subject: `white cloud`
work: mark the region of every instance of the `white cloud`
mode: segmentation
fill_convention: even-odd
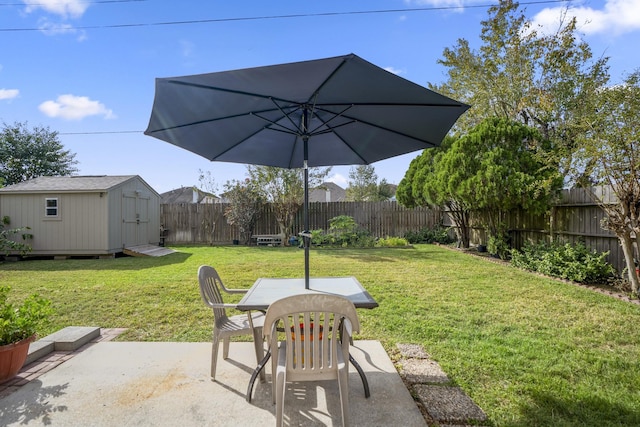
[[[43,9],[47,12],[58,15],[65,18],[69,17],[73,18],[77,18],[82,16],[89,6],[89,3],[83,0],[23,0],[26,6],[26,12],[29,13],[33,12],[39,9]]]
[[[463,12],[465,4],[472,4],[482,2],[482,0],[475,0],[471,1],[467,0],[404,0],[404,3],[411,7],[429,7],[438,8],[449,9],[456,12]]]
[[[106,119],[112,119],[116,117],[111,110],[106,108],[105,105],[97,101],[92,100],[87,97],[81,96],[76,96],[68,94],[58,96],[56,101],[51,100],[46,101],[39,105],[39,110],[49,117],[66,119],[67,120],[80,120],[89,116],[102,116]]]
[[[12,99],[18,97],[19,93],[19,89],[0,89],[0,100]]]
[[[575,16],[580,30],[586,34],[607,34],[618,35],[633,31],[640,30],[640,1],[636,0],[607,0],[604,6],[601,10],[594,9],[590,7],[570,7],[568,11],[568,18]],[[565,9],[561,7],[556,8],[547,8],[538,13],[533,19],[534,25],[554,31],[558,28],[561,16],[565,13]]]
[[[388,67],[383,68],[387,71],[397,75],[403,74],[407,71],[400,69],[398,69],[390,66]]]
[[[405,0],[405,4],[417,6],[422,6],[445,7],[462,7],[466,3],[470,3],[469,1],[459,0]]]
[[[345,187],[347,186],[348,182],[347,178],[345,178],[342,174],[338,173],[335,173],[327,179],[328,182],[332,182],[344,188]]]
[[[52,22],[45,18],[41,18],[39,22],[39,30],[43,33],[48,36],[53,36],[65,34],[70,34],[77,35],[77,41],[83,41],[87,39],[85,30],[79,30],[74,28],[69,24],[56,23]]]
[[[186,40],[180,40],[180,45],[183,58],[184,57],[191,57],[195,49],[195,45],[191,42]]]

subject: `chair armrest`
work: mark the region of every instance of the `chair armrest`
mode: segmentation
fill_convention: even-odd
[[[231,294],[244,294],[248,292],[248,289],[230,289],[224,288],[225,292]]]
[[[236,304],[226,303],[207,303],[206,305],[211,308],[237,308],[237,306]]]

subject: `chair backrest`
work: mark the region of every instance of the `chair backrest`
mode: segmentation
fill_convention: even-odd
[[[215,321],[220,322],[227,319],[226,310],[222,307],[217,307],[213,304],[223,304],[224,302],[221,294],[220,287],[224,287],[217,271],[211,266],[204,265],[199,267],[198,276],[200,291],[201,296],[205,304],[213,309]]]
[[[343,297],[329,294],[301,294],[281,299],[271,304],[268,309],[266,314],[263,332],[268,338],[272,349],[277,348],[278,335],[278,328],[284,331],[284,337],[286,344],[287,371],[312,375],[320,375],[324,372],[337,371],[337,351],[343,351],[344,361],[348,358],[349,342],[352,331],[359,331],[359,321],[355,307],[351,301]]]

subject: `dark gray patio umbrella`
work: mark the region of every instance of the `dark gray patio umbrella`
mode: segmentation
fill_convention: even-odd
[[[339,165],[366,164],[438,145],[459,117],[469,106],[436,93],[384,70],[355,55],[351,54],[332,58],[180,77],[156,79],[156,90],[153,108],[146,134],[191,151],[210,160],[291,168],[304,168],[305,180],[304,218],[305,276],[307,288],[309,279],[308,167]]]

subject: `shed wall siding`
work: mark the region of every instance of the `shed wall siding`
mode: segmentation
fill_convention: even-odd
[[[30,241],[33,254],[65,253],[70,254],[94,254],[107,253],[106,200],[99,197],[99,193],[42,193],[40,194],[6,194],[2,196],[2,215],[8,215],[11,220],[11,227],[17,227],[28,226],[33,237]],[[45,216],[45,198],[58,198],[59,218],[49,218]]]
[[[12,228],[29,226],[33,238],[28,241],[32,248],[31,255],[93,255],[110,254],[122,251],[127,241],[136,244],[158,244],[160,223],[160,196],[141,179],[133,178],[111,188],[106,192],[91,191],[83,192],[67,192],[7,193],[0,194],[0,216],[10,216]],[[146,220],[135,223],[135,212],[133,228],[136,237],[133,241],[123,226],[123,199],[126,194],[145,204],[138,209]],[[45,202],[46,198],[58,198],[59,218],[49,218],[45,216]]]

